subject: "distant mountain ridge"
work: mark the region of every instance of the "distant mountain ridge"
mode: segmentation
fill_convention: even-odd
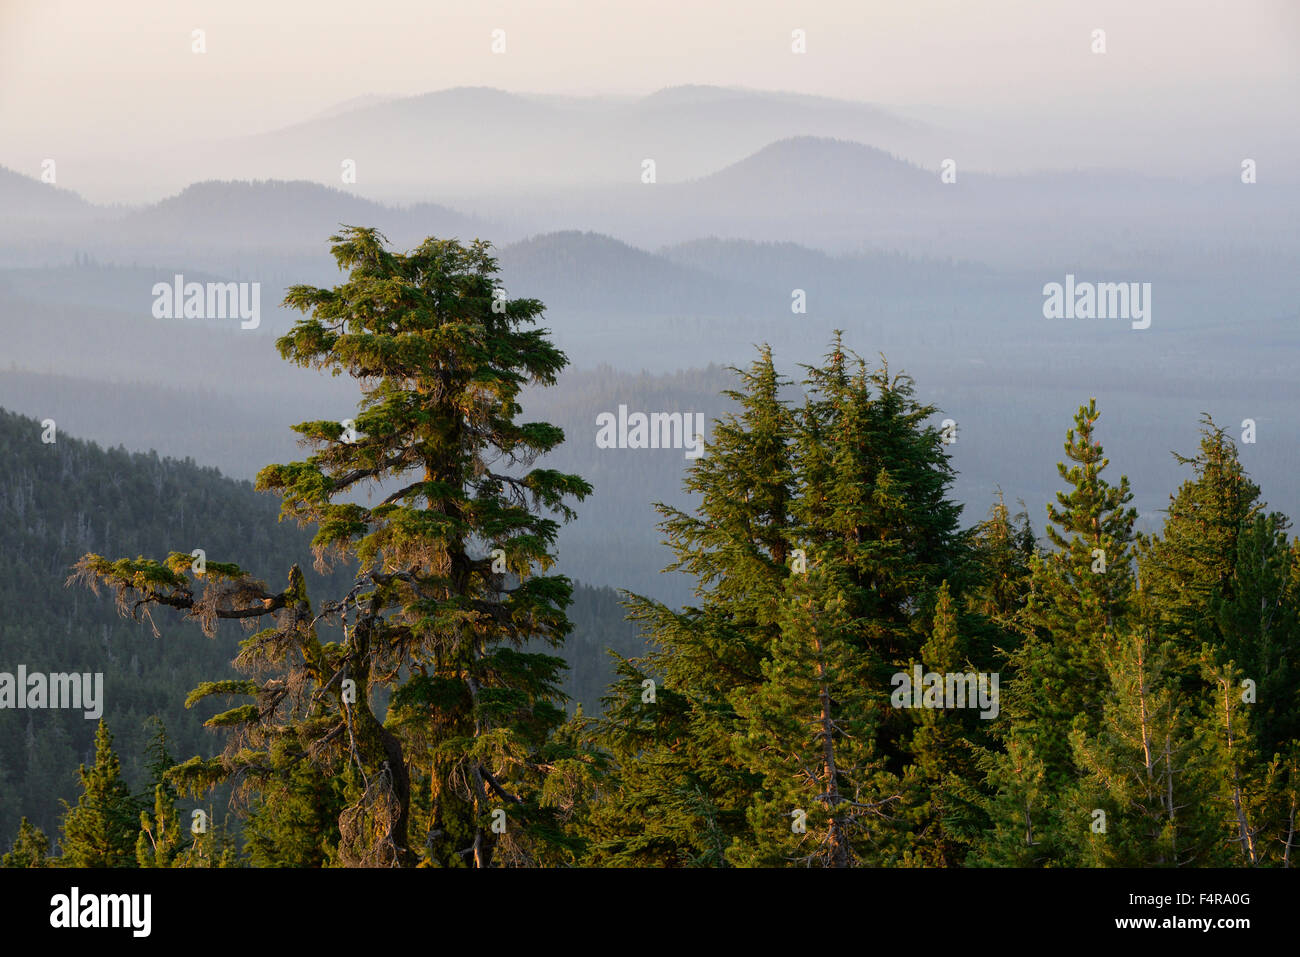
[[[512,193],[577,186],[603,186],[636,181],[643,158],[656,158],[664,182],[700,177],[781,138],[793,135],[832,136],[876,143],[897,152],[930,152],[939,139],[933,129],[872,104],[787,93],[709,86],[672,87],[641,97],[567,97],[519,94],[482,86],[453,88],[337,108],[285,127],[216,144],[194,161],[192,179],[265,177],[331,181],[344,159],[355,161],[358,181],[371,196],[410,198],[499,192]]]
[[[38,177],[27,175],[0,165],[0,206],[4,220],[84,215],[95,208],[76,192],[43,182]]]
[[[438,204],[422,203],[401,207],[382,204],[342,190],[306,181],[259,180],[255,181],[207,181],[193,184],[176,195],[121,217],[113,228],[136,242],[151,240],[161,245],[204,246],[232,244],[261,248],[316,250],[343,224],[377,226],[398,244],[413,244],[431,235],[468,240],[489,232],[491,225]]]

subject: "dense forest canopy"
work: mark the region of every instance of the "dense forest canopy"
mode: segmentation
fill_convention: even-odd
[[[354,419],[301,422],[306,460],[264,467],[257,480],[310,535],[276,526],[264,496],[188,464],[39,440],[35,421],[6,416],[3,449],[25,465],[3,491],[15,605],[40,610],[10,644],[50,672],[92,659],[112,663],[111,704],[81,762],[80,793],[54,826],[47,809],[4,824],[15,837],[6,864],[121,866],[1291,866],[1300,800],[1300,545],[1243,468],[1232,436],[1207,416],[1166,512],[1143,533],[1128,479],[1105,456],[1103,410],[1089,398],[1066,431],[1058,492],[1038,540],[1029,517],[996,498],[983,520],[965,525],[953,494],[952,431],[907,374],[861,358],[839,333],[820,362],[780,371],[766,346],[735,379],[684,482],[691,506],[658,505],[673,570],[695,582],[692,600],[680,606],[629,591],[622,606],[554,571],[560,523],[582,521],[588,481],[538,461],[576,435],[522,416],[522,389],[556,383],[568,360],[535,325],[541,302],[504,296],[489,245],[431,239],[399,255],[374,230],[349,227],[332,239],[341,285],[292,287],[285,303],[304,314],[276,343],[291,363],[348,374],[361,390]],[[84,717],[31,712],[0,754],[0,784],[28,802],[72,784],[71,765],[36,746],[35,716],[84,742]],[[148,611],[160,638],[111,619],[104,586],[129,615]],[[195,831],[177,822],[218,799],[222,824]],[[138,680],[141,641],[178,650],[150,660],[153,688]],[[189,707],[208,715],[225,749],[204,748]],[[75,559],[75,588],[38,605]],[[348,494],[371,481],[384,496],[364,504]]]

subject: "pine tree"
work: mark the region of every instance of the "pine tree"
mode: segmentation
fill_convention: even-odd
[[[733,864],[753,866],[792,864],[844,867],[887,862],[897,846],[892,808],[903,798],[898,780],[886,771],[884,758],[875,750],[876,724],[886,705],[884,692],[872,689],[870,658],[851,643],[856,627],[835,570],[812,558],[807,573],[791,576],[781,606],[780,631],[763,666],[765,682],[755,691],[733,699],[745,730],[737,745],[748,765],[762,774],[763,787],[749,809],[752,836],[739,836],[727,854]]]
[[[738,726],[733,700],[750,692],[762,682],[761,663],[776,632],[776,601],[791,566],[806,561],[792,540],[791,501],[796,480],[790,462],[791,414],[780,396],[783,385],[766,346],[748,370],[733,369],[741,387],[724,393],[736,403],[736,410],[714,423],[706,455],[693,464],[684,485],[700,502],[695,514],[657,505],[677,561],[667,569],[695,574],[700,605],[678,611],[640,595],[629,598],[630,617],[643,623],[657,648],[642,660],[623,664],[595,739],[612,761],[602,792],[606,805],[592,816],[591,863],[721,865],[734,837],[747,831],[746,809],[759,778],[738,760],[731,745]],[[655,681],[653,697],[648,696],[646,681]]]
[[[208,869],[240,866],[236,846],[231,830],[228,816],[224,822],[218,823],[211,807],[198,809],[203,815],[201,827],[193,821],[190,829],[191,837],[183,850],[177,853],[171,867]]]
[[[1143,591],[1148,594],[1165,631],[1175,636],[1181,649],[1190,658],[1196,657],[1202,643],[1221,644],[1222,636],[1216,632],[1210,610],[1213,600],[1232,601],[1232,585],[1242,527],[1261,509],[1258,486],[1250,480],[1240,462],[1234,442],[1207,415],[1202,417],[1200,449],[1195,458],[1174,454],[1179,463],[1193,467],[1194,476],[1183,482],[1170,503],[1160,536],[1139,537],[1139,569]]]
[[[904,860],[925,866],[959,866],[964,860],[968,845],[988,826],[981,809],[980,795],[972,784],[978,778],[976,737],[982,739],[978,725],[985,721],[972,708],[952,709],[919,708],[911,711],[917,726],[911,740],[913,794],[909,799],[911,849]],[[931,635],[922,647],[919,662],[925,671],[943,674],[978,674],[980,670],[971,665],[965,645],[959,633],[957,605],[945,580],[941,585],[936,599]]]
[[[990,842],[1005,849],[1020,848],[1025,833],[1033,830],[1037,859],[1065,865],[1076,861],[1075,824],[1062,801],[1073,789],[1079,776],[1069,735],[1076,729],[1088,737],[1099,730],[1106,681],[1105,654],[1117,647],[1119,632],[1126,628],[1134,587],[1131,560],[1135,509],[1125,507],[1132,497],[1126,476],[1114,487],[1101,476],[1109,462],[1093,431],[1098,415],[1094,399],[1078,410],[1064,446],[1069,465],[1058,463],[1058,473],[1071,489],[1057,493],[1057,505],[1048,505],[1047,536],[1057,550],[1031,560],[1031,590],[1018,621],[1025,638],[1007,661],[1014,676],[1002,705],[1007,718],[1000,732],[1006,755],[989,760],[990,783],[1015,784],[1018,793],[1008,796],[1016,814],[995,810],[995,826],[1011,828],[1008,833],[994,835]],[[1022,812],[1031,816],[1027,824],[1017,820]],[[1034,780],[1042,769],[1042,787]]]
[[[1002,751],[987,750],[980,753],[977,763],[992,792],[983,805],[992,827],[967,860],[970,864],[981,866],[1028,868],[1042,866],[1059,853],[1060,834],[1052,835],[1047,829],[1057,821],[1052,813],[1057,794],[1051,790],[1041,751],[1030,729],[1023,725],[1013,725],[1003,734]]]
[[[1102,651],[1109,688],[1099,729],[1091,735],[1077,725],[1071,736],[1075,760],[1083,774],[1078,790],[1063,796],[1066,830],[1081,847],[1081,862],[1090,866],[1167,867],[1209,864],[1220,840],[1206,811],[1208,797],[1205,746],[1177,680],[1173,643],[1158,633],[1152,615],[1120,632]]]
[[[339,814],[339,863],[351,865],[491,866],[500,845],[504,862],[528,860],[535,831],[548,827],[554,813],[536,803],[545,772],[535,760],[548,735],[564,718],[558,681],[564,661],[556,655],[523,650],[532,643],[558,648],[568,630],[569,579],[549,573],[559,524],[544,513],[574,517],[566,499],[586,497],[591,487],[577,476],[530,466],[564,440],[562,430],[543,422],[516,422],[523,387],[552,385],[568,360],[547,341],[545,330],[525,329],[544,309],[536,299],[506,299],[488,243],[430,239],[406,255],[393,253],[374,229],[347,227],[331,240],[334,259],[349,278],[335,289],[293,286],[284,304],[308,314],[276,343],[282,356],[295,364],[353,376],[362,389],[355,419],[305,422],[294,428],[315,451],[306,461],[266,467],[258,476],[258,488],[281,494],[282,516],[318,527],[312,543],[319,569],[356,561],[353,589],[314,612],[297,565],[277,593],[233,563],[207,561],[199,589],[187,554],[173,553],[164,563],[83,557],[74,579],[113,586],[124,609],[130,600],[179,608],[212,631],[217,620],[276,617],[275,625],[247,638],[235,663],[250,679],[206,683],[192,693],[187,705],[209,696],[249,696],[255,700],[214,716],[207,724],[234,731],[220,759],[187,761],[168,775],[185,793],[199,794],[234,776],[253,791],[288,771],[266,760],[278,740],[329,776],[351,774],[350,804]],[[317,629],[339,622],[343,641],[323,643]],[[428,797],[420,818],[412,820],[413,787]],[[384,497],[371,507],[356,500],[367,487]],[[378,695],[391,694],[386,722],[376,713]]]
[[[339,840],[339,817],[347,805],[344,796],[345,785],[342,777],[328,775],[313,763],[296,759],[288,742],[276,742],[268,752],[268,763],[283,770],[268,781],[256,798],[254,806],[243,827],[244,849],[251,867],[313,868],[326,866],[336,859]]]
[[[49,840],[44,833],[24,816],[21,820],[18,834],[10,850],[0,858],[0,867],[9,868],[38,868],[51,866],[48,862]]]
[[[155,786],[153,815],[142,811],[140,815],[140,832],[135,843],[135,854],[138,865],[142,868],[165,868],[173,866],[173,861],[183,848],[184,836],[181,830],[174,798],[162,782]]]
[[[1118,486],[1112,486],[1101,476],[1109,462],[1099,441],[1094,438],[1094,425],[1098,417],[1094,398],[1075,415],[1075,427],[1068,432],[1065,452],[1072,465],[1058,464],[1058,473],[1071,487],[1070,492],[1057,492],[1058,506],[1048,505],[1047,537],[1058,550],[1045,557],[1033,579],[1033,593],[1026,620],[1042,634],[1050,637],[1072,675],[1065,704],[1075,713],[1095,712],[1103,679],[1100,656],[1109,635],[1121,625],[1129,611],[1134,582],[1131,563],[1135,509],[1125,507],[1132,497],[1127,477],[1122,475]]]
[[[1269,785],[1273,783],[1259,757],[1252,712],[1255,698],[1235,662],[1218,663],[1213,649],[1208,645],[1203,648],[1202,661],[1209,700],[1205,709],[1209,751],[1214,761],[1216,792],[1213,797],[1219,816],[1218,844],[1234,848],[1231,857],[1214,859],[1209,863],[1261,866],[1271,854],[1265,835],[1268,810]]]
[[[61,856],[60,863],[65,866],[96,868],[134,867],[136,863],[135,850],[139,816],[139,806],[122,778],[120,761],[112,746],[112,737],[105,722],[100,720],[95,737],[95,764],[89,768],[82,765],[79,771],[82,791],[74,808],[64,802],[65,813],[60,841]]]
[[[1295,866],[1300,857],[1300,742],[1293,742],[1287,752],[1271,761],[1267,769],[1266,788],[1268,797],[1267,816],[1263,822],[1262,856],[1268,862],[1283,868]]]

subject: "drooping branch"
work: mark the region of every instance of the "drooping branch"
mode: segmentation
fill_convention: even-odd
[[[204,588],[196,597],[191,579],[178,569],[182,562],[188,565],[191,556],[173,552],[165,565],[149,558],[110,560],[89,552],[76,563],[64,585],[82,584],[98,595],[101,585],[113,588],[116,606],[122,615],[140,622],[142,608],[147,617],[147,607],[151,605],[170,607],[186,612],[185,618],[197,620],[206,635],[214,635],[216,621],[221,619],[242,620],[258,618],[285,608],[291,596],[289,591],[270,593],[262,583],[233,565],[210,562],[202,574]],[[159,634],[149,617],[155,636]]]

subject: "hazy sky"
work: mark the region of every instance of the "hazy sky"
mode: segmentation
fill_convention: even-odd
[[[286,124],[365,94],[414,94],[460,85],[488,85],[519,92],[641,94],[677,84],[706,83],[821,94],[906,107],[926,105],[968,116],[986,110],[1023,118],[1054,114],[1066,129],[1073,110],[1079,137],[1099,136],[1096,117],[1158,115],[1163,122],[1239,121],[1257,116],[1295,127],[1300,73],[1300,0],[790,0],[567,0],[511,3],[479,0],[0,0],[0,164],[28,169],[56,151],[147,150],[154,143],[254,132]],[[791,30],[807,30],[807,54],[790,53]],[[1107,55],[1091,54],[1091,30],[1106,30]],[[206,30],[206,54],[191,52],[191,30]],[[491,53],[491,31],[506,30],[506,53]]]

